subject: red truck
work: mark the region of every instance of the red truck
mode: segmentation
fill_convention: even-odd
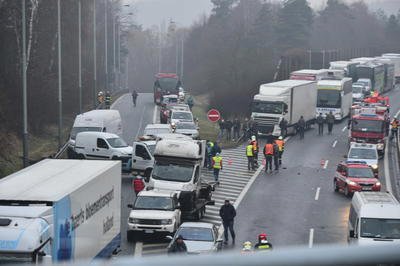
[[[179,89],[181,86],[181,82],[177,74],[173,73],[159,73],[155,75],[154,90],[154,102],[158,105],[160,105],[162,101],[162,97],[165,95],[174,94],[178,95],[179,93]]]
[[[379,155],[383,156],[385,148],[385,140],[388,134],[388,116],[387,112],[382,113],[376,111],[380,109],[377,105],[372,107],[360,107],[355,110],[354,114],[351,118],[349,125],[349,143],[354,142],[376,144],[378,151]]]

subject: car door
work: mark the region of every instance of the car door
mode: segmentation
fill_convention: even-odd
[[[97,138],[96,143],[96,147],[92,148],[92,149],[90,152],[90,156],[92,159],[96,159],[100,160],[109,159],[111,151],[109,145],[104,138]]]
[[[145,171],[147,168],[152,168],[153,166],[153,158],[150,152],[147,147],[144,143],[134,143],[134,148],[133,146],[134,151],[132,155],[132,169],[135,170]]]
[[[336,171],[337,182],[340,189],[344,188],[345,182],[345,178],[343,174],[345,170],[344,168],[345,168],[343,164],[339,164]]]

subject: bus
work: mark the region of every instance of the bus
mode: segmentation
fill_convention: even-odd
[[[341,120],[349,115],[350,110],[352,103],[352,78],[344,78],[342,79],[325,79],[318,81],[317,86],[317,98],[316,113],[317,117],[321,112],[324,118],[330,111],[334,116],[336,120]]]
[[[178,95],[179,93],[179,89],[182,85],[180,80],[177,74],[173,73],[159,73],[155,75],[154,90],[154,103],[159,104],[157,105],[161,104],[163,95],[175,94]]]
[[[368,62],[370,63],[362,64],[357,66],[357,76],[359,79],[362,78],[370,79],[372,84],[371,91],[376,91],[380,93],[382,93],[385,89],[385,68],[383,64],[378,63],[374,63]]]

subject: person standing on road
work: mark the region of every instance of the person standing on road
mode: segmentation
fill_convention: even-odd
[[[316,118],[316,122],[318,125],[318,135],[323,135],[324,127],[324,119],[321,112],[320,114],[319,112],[319,116]]]
[[[222,156],[221,158],[220,153],[217,153],[212,159],[212,165],[214,174],[214,178],[217,183],[218,185],[219,183],[219,172],[222,171],[223,167],[222,160]]]
[[[251,170],[249,169],[254,170],[255,170],[254,163],[254,161],[253,146],[251,142],[252,141],[249,141],[247,146],[246,147],[246,154],[248,161],[248,168],[249,172]]]
[[[227,141],[229,141],[233,138],[230,137],[232,137],[231,132],[232,134],[232,128],[233,124],[231,120],[229,119],[225,121],[226,138]]]
[[[331,110],[328,115],[327,113],[326,120],[328,127],[328,134],[331,135],[332,133],[333,126],[335,121],[335,117],[333,115]]]
[[[137,91],[135,89],[132,93],[132,96],[134,107],[136,107],[136,102],[138,95]]]
[[[304,135],[305,127],[306,126],[305,121],[303,117],[304,116],[301,116],[297,124],[297,127],[300,135],[300,139],[304,139]]]
[[[235,234],[233,226],[234,226],[234,219],[236,215],[236,211],[233,205],[232,206],[230,202],[227,198],[224,203],[225,204],[221,206],[219,213],[220,217],[221,217],[224,229],[224,240],[225,240],[224,244],[228,244],[228,228],[229,230],[232,238],[232,242],[234,245],[235,241]]]
[[[209,169],[213,168],[212,167],[212,165],[211,161],[212,163],[213,151],[214,143],[211,141],[207,141],[206,150],[206,158],[205,167]]]
[[[183,238],[180,234],[169,248],[168,250],[168,254],[177,253],[185,253],[187,252],[187,248],[183,240]]]
[[[246,117],[242,125],[243,137],[246,142],[249,138],[250,140],[250,135],[249,131],[250,133],[249,121],[247,117]]]
[[[275,171],[279,171],[279,148],[275,141],[273,143],[273,158],[275,169]]]
[[[218,139],[219,141],[223,138],[225,129],[225,121],[226,120],[223,119],[219,120],[218,124],[219,124],[220,131],[218,135]]]
[[[279,126],[281,130],[281,136],[285,137],[287,134],[287,127],[288,123],[286,119],[285,121],[285,118],[282,118],[281,122],[280,120]]]
[[[238,141],[240,137],[240,129],[241,125],[239,120],[236,116],[233,122],[233,141]]]
[[[398,118],[394,118],[392,122],[391,123],[391,131],[390,140],[391,140],[396,136],[397,139],[397,135],[399,123],[400,122],[396,119]]]
[[[276,145],[277,143],[279,154],[279,165],[283,164],[282,163],[282,157],[284,150],[285,141],[284,141],[282,136],[279,136],[277,140],[275,140]]]
[[[109,109],[111,105],[111,101],[112,101],[110,92],[108,90],[105,95],[105,103],[106,109]]]
[[[253,164],[256,166],[254,167],[258,167],[258,158],[259,146],[257,140],[255,136],[252,136],[251,139],[251,143],[253,147],[253,155],[254,159],[253,160]]]
[[[271,173],[272,171],[272,161],[274,153],[274,147],[271,141],[267,141],[269,142],[264,146],[263,154],[264,153],[265,159],[266,161],[265,170],[266,174],[268,170],[269,169]]]
[[[187,100],[187,103],[190,109],[191,112],[194,105],[194,101],[192,96],[190,95]]]

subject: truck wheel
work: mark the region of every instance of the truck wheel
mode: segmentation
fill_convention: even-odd
[[[334,181],[334,190],[336,193],[339,189],[339,187],[338,187],[336,179]]]
[[[133,242],[135,237],[134,236],[134,232],[129,230],[128,232],[127,230],[127,238],[128,242]]]
[[[78,159],[85,159],[84,155],[82,154],[77,154],[76,157]]]

